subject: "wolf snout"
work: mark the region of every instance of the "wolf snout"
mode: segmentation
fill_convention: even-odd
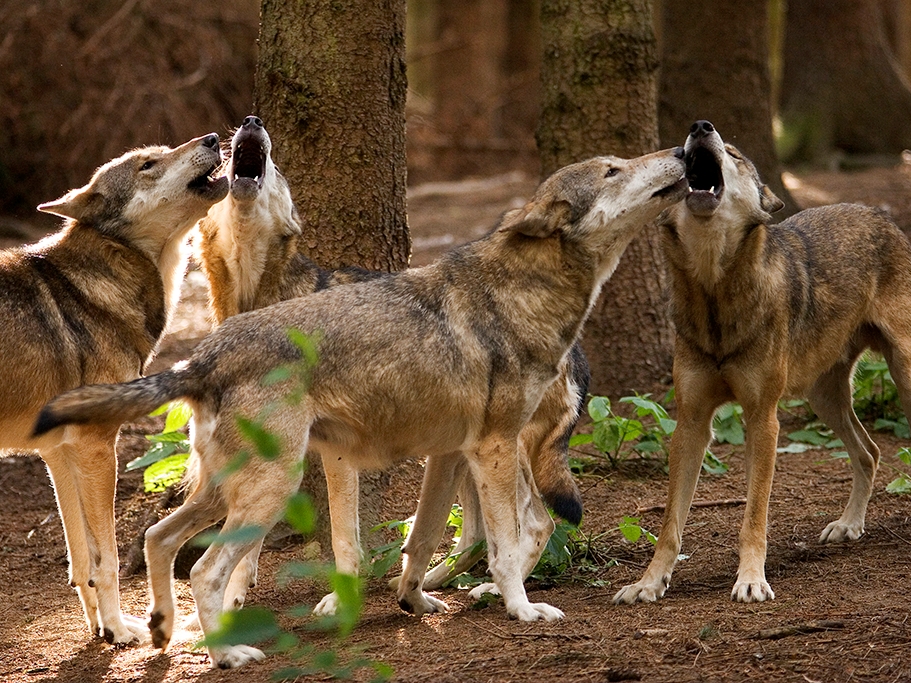
[[[251,128],[256,129],[264,127],[263,121],[258,117],[252,115],[245,117],[242,127],[247,128]]]
[[[716,131],[712,123],[706,120],[699,120],[692,124],[689,135],[695,137],[705,137]]]

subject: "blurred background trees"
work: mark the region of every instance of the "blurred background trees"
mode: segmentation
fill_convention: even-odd
[[[781,180],[781,163],[839,168],[874,161],[892,163],[911,142],[911,7],[906,0],[732,0],[727,4],[698,0],[409,0],[403,26],[405,0],[280,3],[276,0],[233,0],[190,4],[168,0],[7,0],[0,8],[0,229],[15,230],[15,220],[41,224],[33,207],[85,182],[95,167],[137,144],[174,144],[213,130],[225,136],[250,112],[262,115],[276,140],[276,155],[291,179],[314,256],[327,265],[356,262],[384,269],[403,267],[409,246],[404,206],[405,166],[410,184],[520,171],[534,178],[593,154],[631,155],[683,142],[692,119],[709,118],[754,161],[776,192],[788,198]],[[660,302],[663,277],[652,231],[633,245],[595,313],[585,342],[595,366],[595,390],[614,394],[643,388],[669,370],[670,330]],[[406,138],[403,127],[402,49],[408,73]]]

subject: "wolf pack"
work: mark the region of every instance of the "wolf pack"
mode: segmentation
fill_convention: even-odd
[[[82,187],[37,208],[66,219],[59,231],[34,244],[0,252],[0,320],[8,332],[0,343],[0,450],[39,452],[52,479],[66,538],[71,578],[92,634],[120,647],[145,642],[166,650],[176,629],[173,564],[179,548],[200,531],[221,522],[226,541],[210,545],[191,571],[191,588],[203,634],[217,630],[222,611],[240,608],[255,581],[263,537],[283,516],[287,500],[300,488],[305,454],[319,455],[326,476],[333,555],[338,572],[357,575],[361,562],[358,473],[423,458],[423,482],[412,528],[404,544],[402,574],[391,582],[401,608],[416,615],[445,611],[448,605],[428,593],[474,564],[486,550],[491,581],[472,590],[500,594],[510,618],[555,621],[565,616],[555,605],[529,602],[524,586],[554,528],[552,512],[575,525],[582,521],[582,497],[567,464],[568,444],[587,397],[590,370],[578,340],[587,315],[630,241],[645,230],[660,230],[675,339],[673,375],[678,423],[670,443],[668,501],[654,555],[641,579],[613,595],[613,604],[656,601],[669,587],[717,408],[733,400],[744,407],[747,493],[732,600],[757,603],[776,597],[765,576],[768,510],[779,428],[777,405],[783,397],[804,397],[846,446],[854,476],[844,513],[821,530],[820,543],[857,540],[863,529],[880,452],[852,410],[852,373],[866,348],[883,353],[904,407],[911,404],[911,243],[885,213],[859,205],[841,204],[803,211],[775,225],[771,216],[783,204],[761,180],[753,164],[707,121],[694,122],[683,146],[626,159],[606,155],[566,166],[545,179],[523,207],[506,212],[488,235],[450,251],[431,265],[387,274],[351,267],[327,271],[309,259],[288,183],[273,162],[270,138],[261,119],[248,115],[225,150],[214,132],[176,147],[141,147],[107,163]],[[119,427],[177,399],[192,407],[191,454],[182,505],[146,531],[145,550],[151,603],[147,620],[125,614],[120,606],[114,512]],[[207,280],[214,328],[187,359],[158,374],[144,375],[176,306],[194,232],[197,260]],[[264,381],[278,369],[304,361],[290,329],[312,338],[318,352],[299,400],[287,401],[288,382]],[[257,419],[281,444],[275,457],[236,462],[247,445],[237,419]],[[456,498],[463,504],[464,522],[453,561],[429,568]],[[209,645],[211,665],[230,669],[265,657],[251,645]],[[334,614],[340,597],[330,592],[313,611]]]

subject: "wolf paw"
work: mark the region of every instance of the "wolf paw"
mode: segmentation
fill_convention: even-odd
[[[560,610],[546,603],[526,603],[516,608],[508,610],[508,615],[521,621],[536,621],[540,620],[549,621],[554,621],[564,618],[564,613]]]
[[[168,616],[160,612],[153,611],[150,616],[148,625],[154,647],[164,650],[167,650],[170,641],[173,633],[174,619],[174,615],[172,611]]]
[[[331,616],[336,614],[339,601],[338,595],[334,592],[325,596],[313,609],[313,614],[319,616]]]
[[[468,594],[469,598],[476,601],[481,599],[485,594],[489,594],[497,596],[501,594],[499,589],[495,583],[489,582],[487,583],[481,584],[472,589]]]
[[[759,579],[752,581],[737,581],[732,589],[731,598],[732,601],[748,603],[749,602],[763,602],[767,600],[772,600],[776,597],[769,584],[763,579]]]
[[[261,661],[265,658],[265,654],[259,649],[244,645],[238,645],[209,652],[214,667],[222,669],[236,668],[255,661]]]
[[[425,614],[440,613],[444,613],[448,611],[448,606],[443,602],[423,592],[418,592],[412,595],[399,597],[399,606],[405,611],[420,616]]]
[[[663,597],[670,583],[670,576],[662,578],[662,581],[657,584],[643,580],[623,587],[615,594],[612,600],[613,604],[633,604],[637,602],[654,602]]]
[[[827,525],[820,535],[819,540],[820,544],[831,543],[835,543],[858,540],[864,533],[864,522],[846,522],[840,519]]]
[[[121,624],[115,624],[111,627],[105,626],[103,630],[104,638],[110,644],[120,647],[136,645],[150,640],[150,633],[149,628],[145,620],[126,614],[121,614]]]

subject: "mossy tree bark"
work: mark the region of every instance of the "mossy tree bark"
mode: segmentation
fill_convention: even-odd
[[[635,156],[658,149],[656,102],[658,55],[649,0],[542,0],[542,111],[537,137],[544,176],[565,165],[599,155]],[[655,226],[643,226],[642,234],[632,242],[594,308],[585,329],[583,344],[592,365],[592,391],[616,396],[651,389],[669,377],[672,353],[672,333],[663,292],[665,277]]]
[[[273,141],[273,158],[288,180],[302,220],[307,256],[326,268],[354,265],[391,272],[406,267],[411,253],[406,214],[405,117],[406,82],[404,41],[406,0],[306,0],[290,3],[279,0],[262,0],[259,57],[254,94],[254,112],[263,119]],[[361,533],[377,524],[388,474],[372,472],[361,475]],[[329,538],[326,487],[319,461],[312,453],[302,487],[313,495],[322,522],[317,537],[327,548]]]
[[[309,256],[323,267],[354,265],[389,271],[405,268],[411,252],[406,216],[405,113],[406,81],[404,44],[405,0],[307,0],[291,3],[280,0],[262,0],[259,57],[254,93],[255,113],[263,119],[273,140],[273,157],[289,181],[302,220]]]
[[[662,0],[661,8],[662,49],[658,115],[661,146],[683,145],[693,121],[707,119],[715,125],[725,141],[735,145],[754,162],[762,178],[786,204],[786,209],[776,216],[783,217],[797,211],[797,206],[783,185],[772,128],[772,91],[769,63],[769,3],[752,0],[731,0],[721,3],[710,0]]]

